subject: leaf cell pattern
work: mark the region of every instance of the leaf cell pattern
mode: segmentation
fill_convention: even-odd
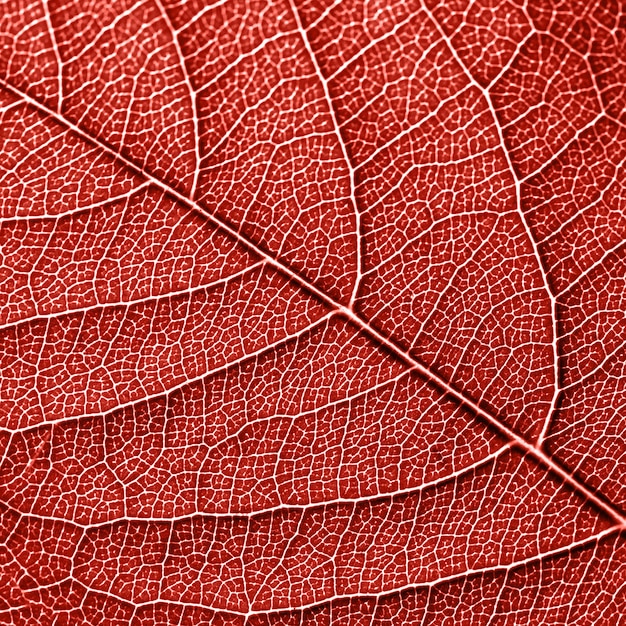
[[[10,625],[186,626],[193,625],[620,625],[626,617],[626,5],[616,0],[135,0],[0,0],[0,623]]]

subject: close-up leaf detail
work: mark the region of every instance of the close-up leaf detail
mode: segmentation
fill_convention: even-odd
[[[619,626],[626,623],[626,3],[616,0],[0,0],[0,623],[9,626],[526,626]]]

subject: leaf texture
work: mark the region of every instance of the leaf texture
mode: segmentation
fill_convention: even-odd
[[[0,624],[149,626],[318,624],[617,625],[623,623],[626,604],[626,5],[618,1],[258,0],[91,0],[0,0]]]

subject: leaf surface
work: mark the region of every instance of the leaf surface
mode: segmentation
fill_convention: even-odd
[[[1,0],[0,5],[0,427],[0,620],[6,624],[216,624],[617,624],[625,611],[625,535],[626,263],[626,7],[619,3],[565,3],[265,0],[95,2]]]

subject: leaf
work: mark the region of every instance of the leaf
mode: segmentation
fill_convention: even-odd
[[[626,6],[617,2],[498,3],[395,0],[316,2],[306,0],[102,2],[0,0],[0,521],[0,622],[8,624],[170,625],[193,624],[617,624],[626,610],[626,445],[624,441],[626,385]]]

